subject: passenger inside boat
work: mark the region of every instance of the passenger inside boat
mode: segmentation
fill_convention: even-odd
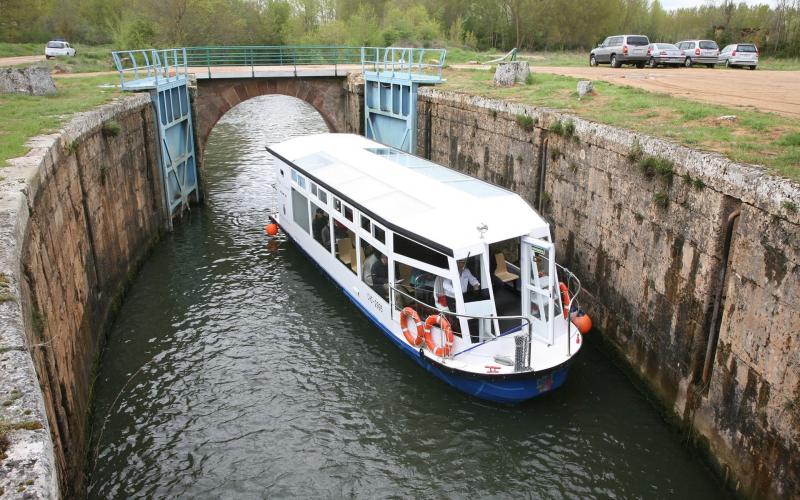
[[[325,248],[329,252],[331,252],[330,219],[329,215],[325,211],[318,207],[312,202],[311,205],[314,213],[314,217],[312,223],[312,232],[313,238]]]
[[[388,301],[388,257],[368,243],[361,239],[361,248],[362,254],[367,256],[363,259],[362,270],[362,280],[366,284],[382,297]]]

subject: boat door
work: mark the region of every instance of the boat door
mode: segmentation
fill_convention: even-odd
[[[549,345],[553,344],[554,334],[554,324],[553,320],[554,308],[553,292],[556,273],[555,266],[554,244],[545,240],[527,237],[523,237],[521,244],[521,289],[523,315],[531,321],[532,337]]]

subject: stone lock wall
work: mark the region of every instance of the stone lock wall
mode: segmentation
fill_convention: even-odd
[[[1,185],[3,242],[8,245],[0,262],[9,293],[15,298],[0,305],[4,335],[0,339],[0,391],[21,391],[24,395],[0,410],[2,420],[28,424],[12,433],[6,459],[0,458],[0,488],[13,495],[50,498],[61,495],[68,498],[83,494],[85,487],[84,471],[88,442],[88,416],[93,375],[107,322],[132,274],[166,225],[160,174],[155,150],[157,130],[148,94],[138,94],[78,115],[59,133],[32,139],[33,150],[25,157],[13,160]],[[119,128],[104,125],[115,122]]]
[[[669,142],[567,116],[548,110],[425,88],[420,91],[418,154],[512,189],[522,195],[552,223],[559,261],[578,275],[586,292],[580,297],[603,336],[641,377],[680,425],[688,428],[732,490],[747,496],[781,498],[800,495],[800,217],[800,187],[765,173],[758,167],[736,164],[718,155],[691,150]],[[647,173],[638,166],[641,158],[650,156],[672,162],[669,171]],[[722,285],[721,320],[712,326],[714,301],[718,288]],[[724,262],[726,234],[729,218],[735,213],[728,261]],[[720,283],[720,270],[726,269],[725,283]],[[562,133],[551,132],[560,120]],[[706,348],[713,344],[709,361]]]

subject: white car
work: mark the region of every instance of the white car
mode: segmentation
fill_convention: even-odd
[[[757,47],[753,44],[733,44],[725,47],[721,52],[719,56],[719,63],[724,64],[728,67],[745,66],[751,70],[755,70],[758,64],[758,57],[759,55]]]
[[[63,56],[67,56],[71,57],[75,56],[76,52],[74,48],[70,47],[70,44],[64,41],[49,41],[45,48],[45,55],[47,59],[54,57]]]

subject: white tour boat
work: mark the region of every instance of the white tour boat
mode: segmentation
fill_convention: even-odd
[[[564,382],[570,363],[581,347],[582,336],[568,318],[569,302],[581,288],[576,278],[555,262],[554,246],[549,226],[518,194],[354,134],[321,134],[295,138],[267,148],[277,159],[278,193],[275,221],[296,244],[384,334],[428,371],[456,388],[483,399],[502,402],[521,402],[558,387]]]

